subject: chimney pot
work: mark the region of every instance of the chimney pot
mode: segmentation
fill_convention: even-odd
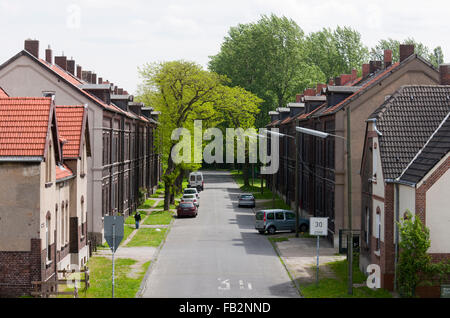
[[[55,56],[55,64],[57,65],[65,71],[67,70],[67,57],[65,56]]]
[[[122,88],[118,88],[117,92],[118,90],[118,95],[123,95],[123,89]]]
[[[335,77],[334,81],[336,86],[341,86],[341,77]]]
[[[67,72],[68,72],[73,75],[75,75],[75,60],[71,59],[72,60],[67,60]]]
[[[370,74],[370,64],[363,64],[362,67],[362,77],[365,78]]]
[[[400,62],[402,62],[409,57],[414,54],[414,52],[415,46],[412,44],[401,44],[400,47]]]
[[[118,93],[118,87],[116,86],[114,86],[114,94],[117,95]]]
[[[103,84],[103,80],[102,77],[99,77],[98,80],[98,84]]]
[[[50,64],[53,64],[53,58],[52,51],[50,47],[50,46],[46,49],[45,54],[46,58],[46,62]]]
[[[93,84],[97,84],[97,77],[96,73],[92,73],[91,78],[91,83]]]
[[[441,64],[439,68],[440,78],[440,84],[443,85],[450,85],[450,64]]]
[[[79,65],[77,65],[77,68],[76,77],[81,80],[82,78],[82,67]]]
[[[309,88],[304,91],[304,96],[315,96],[316,94],[316,90],[314,89]]]
[[[39,41],[37,40],[26,39],[24,43],[24,49],[30,53],[32,55],[38,59],[39,59]]]
[[[385,69],[392,65],[392,58],[393,54],[392,50],[387,50],[389,49],[385,50],[384,51],[384,67]]]
[[[352,69],[352,75],[351,73],[352,77],[352,82],[356,80],[358,75],[357,72],[357,70],[356,69]]]

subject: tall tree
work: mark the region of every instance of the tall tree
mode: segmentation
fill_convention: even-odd
[[[302,52],[303,48],[304,34],[301,28],[292,20],[285,17],[278,17],[273,14],[269,16],[263,15],[257,23],[240,24],[236,27],[231,27],[224,41],[218,54],[210,57],[209,67],[212,71],[228,76],[231,80],[231,86],[239,86],[255,94],[265,101],[256,120],[256,125],[263,128],[268,122],[268,111],[278,107],[284,107],[289,100],[299,91],[303,90],[309,82],[305,83],[306,74],[311,77],[311,66],[305,63]]]
[[[359,69],[362,63],[367,61],[369,52],[367,47],[361,42],[361,35],[355,30],[349,27],[338,27],[334,31],[328,28],[325,28],[319,31],[310,33],[306,39],[305,48],[305,55],[308,63],[315,65],[319,68],[326,80],[345,73],[347,74],[351,73],[352,69]]]

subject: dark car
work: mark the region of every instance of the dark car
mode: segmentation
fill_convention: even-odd
[[[295,231],[296,221],[296,214],[292,211],[277,209],[273,210],[264,210],[256,212],[255,217],[255,228],[263,235],[266,231],[270,234],[274,234],[278,231]],[[309,220],[304,218],[299,218],[299,232],[307,232],[309,228]]]
[[[239,207],[245,206],[248,207],[255,207],[255,199],[253,195],[254,194],[249,194],[245,193],[247,194],[241,194],[239,195],[238,204]]]
[[[196,217],[198,213],[198,210],[196,205],[192,202],[182,202],[178,205],[177,210],[177,216],[180,217],[187,216]]]

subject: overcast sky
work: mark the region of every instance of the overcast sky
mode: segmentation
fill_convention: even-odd
[[[40,55],[44,56],[44,50],[49,44],[56,55],[64,54],[75,59],[85,70],[89,70],[135,94],[139,80],[137,68],[147,62],[181,59],[192,60],[206,67],[209,55],[214,55],[220,50],[220,45],[230,26],[257,21],[260,15],[273,13],[291,18],[307,33],[319,30],[324,27],[351,26],[361,33],[363,42],[370,47],[375,45],[379,39],[391,37],[400,41],[410,36],[432,49],[439,45],[443,48],[446,63],[450,61],[450,49],[449,24],[450,2],[443,0],[404,0],[372,1],[342,0],[338,1],[324,0],[315,1],[295,0],[193,0],[189,1],[175,0],[153,1],[135,0],[33,0],[26,1],[0,0],[0,64],[22,50],[24,39],[31,38],[40,40]]]

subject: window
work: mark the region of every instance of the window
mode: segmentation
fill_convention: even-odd
[[[370,234],[369,236],[370,222],[370,211],[368,207],[366,207],[365,218],[366,218],[365,227],[365,237],[366,245],[369,246]]]
[[[47,251],[46,255],[47,259],[47,263],[48,262],[51,260],[50,247],[50,219],[48,216],[46,219],[46,226],[45,231],[46,229],[45,235]]]
[[[68,201],[66,200],[65,204],[66,220],[66,230],[65,239],[65,243],[68,244],[69,240],[69,223],[70,219],[69,214]]]
[[[52,148],[51,143],[48,148],[47,158],[46,171],[46,183],[50,183],[52,180]]]
[[[274,220],[274,213],[268,213],[267,216],[267,220]]]
[[[380,249],[381,230],[381,211],[379,207],[377,208],[376,219],[376,251],[379,251]]]
[[[275,214],[276,220],[284,220],[284,212],[276,212]]]
[[[85,234],[85,226],[84,228],[85,219],[84,202],[84,198],[82,195],[81,200],[81,206],[80,204],[81,208],[81,235],[84,236]]]
[[[290,212],[286,212],[285,214],[286,216],[286,220],[292,220],[296,218],[295,214]]]
[[[62,248],[65,244],[65,211],[64,202],[62,202],[61,207],[61,246]]]

